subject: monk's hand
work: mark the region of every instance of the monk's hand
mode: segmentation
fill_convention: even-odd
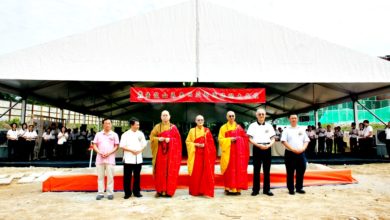
[[[170,138],[165,138],[165,142],[168,143],[170,142]]]
[[[162,137],[159,137],[158,140],[160,142],[164,141],[166,139]]]
[[[234,142],[236,141],[236,137],[231,137],[231,141]]]
[[[196,146],[199,147],[204,147],[204,144],[198,143],[196,143]]]

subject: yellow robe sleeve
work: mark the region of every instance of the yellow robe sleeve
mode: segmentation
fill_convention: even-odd
[[[157,124],[153,129],[151,132],[150,136],[150,140],[151,144],[150,143],[152,154],[152,163],[153,169],[154,171],[155,163],[156,159],[158,150],[158,136],[160,132],[159,129],[159,124]]]
[[[188,168],[188,172],[190,176],[191,176],[195,159],[195,149],[196,151],[194,140],[195,142],[195,128],[191,128],[186,139],[186,144],[188,156],[187,162]]]
[[[221,159],[220,164],[221,172],[223,175],[228,166],[230,158],[230,152],[231,140],[228,136],[228,138],[225,137],[225,133],[228,131],[227,126],[225,123],[220,129],[218,137],[219,144],[221,151]]]

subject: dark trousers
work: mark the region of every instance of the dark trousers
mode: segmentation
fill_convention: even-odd
[[[336,137],[334,140],[336,153],[344,153],[344,142],[342,137]]]
[[[386,139],[386,146],[387,154],[389,157],[390,160],[390,139]]]
[[[140,193],[140,171],[141,173],[142,164],[128,164],[124,163],[124,167],[123,172],[124,170],[123,177],[123,185],[124,191],[126,196],[131,196],[133,192],[135,195]],[[133,189],[131,189],[132,176],[134,176]]]
[[[323,154],[325,150],[325,136],[323,137],[318,137],[318,153]]]
[[[358,152],[357,139],[358,138],[350,138],[350,145],[351,153],[356,154]]]
[[[253,146],[253,189],[252,187],[253,192],[259,192],[260,190],[260,176],[261,164],[263,164],[263,174],[264,178],[263,187],[263,192],[265,193],[269,191],[270,191],[270,177],[271,157],[271,148],[270,148],[266,150],[262,150],[259,148],[255,146]]]
[[[296,154],[286,149],[285,154],[285,162],[287,177],[287,187],[289,191],[290,192],[294,192],[294,175],[296,171],[296,184],[295,186],[296,190],[302,190],[303,186],[304,172],[305,174],[306,166],[306,161],[305,153],[300,154]]]
[[[35,140],[31,140],[33,141],[26,141],[26,146],[25,159],[26,161],[33,160],[34,158],[34,152],[35,144]]]
[[[16,140],[8,140],[8,160],[12,161],[13,160],[15,159],[16,150],[17,144],[18,146],[18,141]]]
[[[327,154],[330,154],[328,155],[332,154],[333,146],[333,139],[326,139],[326,148]]]

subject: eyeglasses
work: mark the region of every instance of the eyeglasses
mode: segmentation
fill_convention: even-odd
[[[195,121],[204,121],[204,119],[198,119]]]
[[[259,113],[256,115],[266,115],[263,113]]]
[[[228,115],[228,117],[232,118],[236,116],[234,115]]]

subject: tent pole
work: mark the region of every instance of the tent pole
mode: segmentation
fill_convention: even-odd
[[[386,126],[387,125],[386,122],[385,122],[374,113],[369,109],[363,105],[357,100],[356,101],[361,107],[362,105],[362,109],[363,108],[376,118]]]
[[[22,124],[25,123],[26,115],[26,107],[27,101],[26,103],[26,98],[23,98],[22,101],[21,117],[21,122]]]
[[[358,105],[357,100],[353,100],[353,111],[354,121],[357,126],[359,124],[358,117]]]

